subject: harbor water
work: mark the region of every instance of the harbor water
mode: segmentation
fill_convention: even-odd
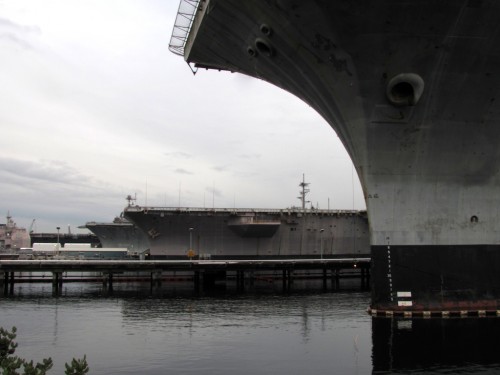
[[[195,293],[190,282],[165,283],[160,287],[151,288],[148,283],[118,283],[110,290],[97,283],[66,283],[56,295],[48,283],[18,283],[11,292],[0,296],[1,311],[0,325],[6,328],[17,327],[18,356],[36,360],[51,356],[54,361],[53,374],[63,373],[65,362],[85,354],[90,367],[90,374],[256,374],[429,374],[500,373],[500,318],[403,319],[373,318],[366,312],[370,297],[369,292],[360,290],[356,281],[347,281],[339,291],[322,291],[319,282],[297,282],[292,291],[283,293],[278,285],[268,284],[256,285],[242,293],[230,288],[208,292]]]

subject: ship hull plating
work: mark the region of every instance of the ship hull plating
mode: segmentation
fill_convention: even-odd
[[[88,229],[98,237],[103,247],[110,248],[117,248],[126,247],[131,254],[138,253],[142,253],[149,249],[149,241],[146,235],[137,227],[133,223],[121,221],[117,222],[103,223],[91,222],[87,222],[84,227]]]
[[[500,279],[497,272],[500,261],[500,245],[461,245],[439,246],[426,245],[428,246],[380,246],[372,247],[372,298],[373,306],[377,306],[377,310],[386,311],[401,311],[458,312],[495,311],[500,310]]]
[[[323,210],[269,210],[205,209],[145,208],[134,206],[125,208],[124,215],[146,233],[149,238],[151,256],[157,258],[176,258],[187,259],[189,250],[193,250],[193,256],[212,259],[223,258],[254,259],[258,258],[323,257],[337,257],[341,256],[356,257],[366,256],[370,253],[369,245],[368,224],[365,212],[353,211],[346,212]]]
[[[301,98],[319,113],[334,129],[352,158],[364,191],[370,226],[370,240],[376,260],[380,258],[378,249],[390,245],[403,259],[407,256],[426,269],[436,256],[444,261],[432,266],[437,275],[452,274],[451,266],[464,274],[450,288],[457,291],[470,291],[443,298],[444,293],[430,292],[413,305],[399,306],[395,293],[403,291],[416,295],[440,285],[433,279],[412,271],[411,276],[394,274],[390,290],[381,281],[374,284],[372,308],[419,310],[446,308],[449,300],[479,308],[495,305],[499,294],[469,280],[494,280],[500,269],[500,258],[491,257],[488,267],[472,266],[467,262],[476,258],[482,263],[483,250],[499,245],[500,191],[500,32],[500,5],[499,1],[417,0],[408,2],[351,0],[318,1],[272,0],[268,1],[209,0],[200,2],[184,51],[185,60],[202,67],[238,72],[265,80]],[[387,270],[375,264],[372,274],[378,281],[387,278]],[[468,254],[450,249],[467,249]]]

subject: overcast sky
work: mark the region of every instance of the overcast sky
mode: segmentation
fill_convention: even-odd
[[[137,195],[137,204],[152,206],[283,208],[300,205],[298,198],[303,172],[310,185],[309,201],[322,208],[365,209],[360,186],[350,160],[334,131],[315,111],[295,97],[265,82],[238,74],[201,70],[194,76],[182,58],[170,52],[168,46],[179,3],[173,0],[0,0],[0,211],[3,224],[8,211],[19,225],[28,228],[35,218],[34,231],[56,232],[56,226],[75,228],[88,221],[110,221],[123,210],[126,194]]]

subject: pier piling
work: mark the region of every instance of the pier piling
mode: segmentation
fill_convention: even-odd
[[[331,273],[332,289],[334,290],[338,290],[340,287],[340,279],[339,270],[337,269],[332,269]]]
[[[195,291],[198,292],[200,291],[200,271],[195,271],[193,276],[194,286]]]
[[[160,287],[162,283],[162,272],[161,270],[159,271],[155,271],[151,272],[151,286],[153,287],[155,286]]]
[[[245,283],[244,271],[242,270],[237,270],[236,273],[236,286],[238,291],[244,291],[245,287],[244,283]]]
[[[102,275],[102,279],[103,287],[111,289],[113,288],[113,273],[111,272],[107,273],[103,273]]]
[[[323,290],[326,291],[327,289],[327,269],[325,266],[322,271],[323,275],[322,276]]]
[[[57,291],[62,288],[63,281],[62,272],[58,271],[53,271],[52,274],[52,286],[54,291]]]

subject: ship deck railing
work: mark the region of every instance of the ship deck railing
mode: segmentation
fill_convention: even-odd
[[[276,214],[307,214],[330,215],[338,215],[342,214],[353,215],[362,215],[366,214],[366,210],[351,210],[329,209],[315,209],[307,208],[305,209],[294,207],[282,209],[236,208],[222,208],[178,207],[167,207],[145,206],[137,206],[129,206],[125,208],[124,212],[142,212],[146,213],[151,212],[193,213],[205,213],[209,214],[218,213],[240,214],[247,213]]]
[[[200,0],[181,0],[180,2],[169,45],[169,50],[175,54],[180,56],[184,56],[184,50],[191,27],[197,10],[199,6]]]

